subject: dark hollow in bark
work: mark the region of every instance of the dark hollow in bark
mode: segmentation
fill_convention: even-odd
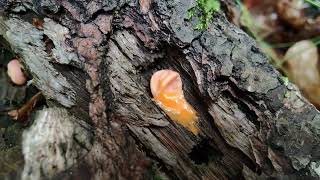
[[[44,95],[49,102],[50,108],[40,112],[33,125],[24,131],[22,146],[25,162],[22,172],[16,173],[16,177],[20,176],[24,179],[48,178],[57,179],[237,179],[295,178],[301,177],[319,178],[320,132],[320,114],[300,93],[292,84],[286,84],[279,73],[268,63],[268,59],[249,36],[227,20],[222,12],[216,13],[211,23],[206,31],[201,32],[194,29],[198,22],[198,17],[187,20],[188,10],[196,5],[195,0],[175,0],[171,1],[153,0],[130,1],[126,0],[109,0],[75,1],[61,0],[11,1],[1,0],[0,35],[23,63],[33,78],[33,83]],[[153,101],[149,86],[150,77],[156,70],[171,69],[179,72],[183,81],[183,89],[187,100],[198,112],[200,134],[195,135],[169,118]],[[38,147],[33,145],[31,137],[38,137],[38,132],[45,133],[40,138]],[[44,22],[42,27],[35,27],[31,21],[36,18]],[[43,149],[44,156],[37,156],[39,149]],[[49,129],[44,132],[40,128]]]

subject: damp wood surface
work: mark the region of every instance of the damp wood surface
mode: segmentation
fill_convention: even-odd
[[[320,113],[302,96],[295,86],[282,80],[281,75],[268,63],[268,59],[257,46],[252,38],[227,20],[223,12],[215,13],[212,22],[204,32],[195,30],[198,20],[197,16],[187,21],[188,10],[197,4],[194,0],[183,0],[163,1],[159,0],[131,1],[127,0],[91,1],[44,0],[32,1],[14,1],[0,0],[0,33],[1,41],[20,58],[27,71],[33,78],[32,82],[42,93],[47,100],[50,108],[46,115],[55,116],[58,120],[66,116],[68,121],[52,121],[52,127],[63,129],[49,131],[48,136],[42,136],[42,142],[46,142],[45,138],[57,138],[52,147],[45,143],[41,144],[50,156],[37,164],[25,163],[21,169],[27,169],[31,167],[35,169],[28,177],[36,177],[56,179],[154,179],[158,177],[165,179],[244,179],[295,177],[320,177],[319,167],[320,143]],[[173,120],[154,102],[149,86],[151,77],[157,70],[170,69],[178,72],[182,80],[184,97],[197,112],[198,120],[198,133],[193,133]],[[25,130],[22,149],[28,149],[24,155],[29,157],[28,162],[37,156],[27,156],[40,148],[28,144],[39,126],[49,128],[40,114],[33,124]],[[63,162],[63,166],[51,169],[46,164],[52,157],[56,163]],[[32,23],[33,18],[43,19],[43,29],[35,27]],[[51,154],[51,148],[58,152],[55,156]],[[16,172],[17,177],[24,173]],[[63,133],[62,140],[58,133]],[[38,174],[41,169],[44,173]]]

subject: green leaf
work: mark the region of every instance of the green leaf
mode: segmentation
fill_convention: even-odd
[[[320,8],[320,1],[314,0],[305,0],[305,1],[314,6]]]

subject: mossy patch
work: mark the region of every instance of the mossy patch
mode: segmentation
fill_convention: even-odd
[[[195,16],[196,16],[196,14],[199,19],[199,21],[195,28],[197,30],[202,30],[200,31],[207,29],[212,19],[214,12],[216,12],[220,10],[220,4],[219,0],[196,0],[197,4],[196,6],[188,10],[188,19],[190,19]]]

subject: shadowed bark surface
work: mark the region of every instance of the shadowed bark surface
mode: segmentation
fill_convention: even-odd
[[[50,107],[39,112],[32,125],[24,130],[22,141],[22,151],[25,161],[22,172],[13,173],[12,178],[34,179],[41,178],[64,179],[235,179],[297,178],[301,177],[318,178],[320,174],[319,166],[320,116],[318,111],[304,99],[293,85],[282,80],[281,75],[268,63],[268,59],[249,36],[233,24],[229,23],[222,12],[215,14],[211,23],[206,31],[195,31],[198,17],[187,20],[188,10],[196,5],[194,0],[173,0],[169,1],[151,0],[130,1],[122,0],[93,0],[89,1],[81,0],[74,1],[62,0],[10,1],[0,0],[0,35],[23,63],[33,79],[32,83],[43,93]],[[200,134],[195,135],[182,126],[171,120],[154,102],[150,91],[149,82],[153,73],[162,69],[173,69],[181,75],[185,97],[198,113]],[[34,146],[30,138],[36,137],[41,134],[38,146]],[[43,21],[43,25],[36,27],[32,22],[35,18]]]

